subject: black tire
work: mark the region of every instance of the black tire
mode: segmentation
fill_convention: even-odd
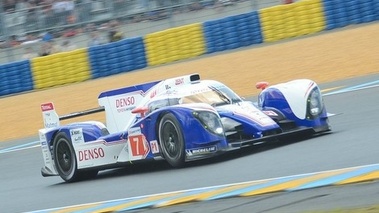
[[[185,145],[182,130],[178,121],[174,115],[170,113],[164,115],[160,121],[158,130],[159,132],[159,140],[163,156],[168,163],[172,166],[178,168],[183,166],[185,162]]]
[[[75,151],[72,145],[71,141],[64,132],[59,132],[54,139],[54,163],[60,177],[65,181],[70,183],[73,182],[86,179],[90,179],[96,177],[98,170],[92,170],[78,171],[78,165],[76,159]]]
[[[79,176],[79,172],[77,170],[77,164],[75,152],[74,150],[71,142],[64,132],[60,132],[55,136],[54,141],[54,162],[58,173],[61,178],[67,182],[72,182],[77,181]]]

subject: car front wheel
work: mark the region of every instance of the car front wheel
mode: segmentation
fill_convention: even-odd
[[[163,116],[159,124],[159,140],[163,155],[166,160],[171,166],[176,167],[182,167],[185,162],[185,150],[184,152],[185,147],[183,134],[180,126],[178,121],[174,115],[169,113]]]

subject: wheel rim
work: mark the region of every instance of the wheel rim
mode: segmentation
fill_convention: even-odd
[[[72,156],[70,148],[66,142],[64,141],[59,141],[57,145],[57,147],[56,156],[58,161],[58,165],[63,173],[68,174],[72,169]]]
[[[168,122],[165,122],[162,129],[163,135],[162,133],[163,144],[167,154],[169,157],[173,158],[177,157],[180,152],[179,142],[178,144],[179,139],[178,132],[176,126],[170,121],[166,121]]]

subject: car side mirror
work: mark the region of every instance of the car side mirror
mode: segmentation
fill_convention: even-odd
[[[257,90],[258,89],[262,89],[262,90],[266,89],[269,85],[269,83],[267,82],[257,82],[256,85]]]
[[[140,114],[141,119],[142,118],[145,117],[146,113],[148,110],[148,108],[144,106],[142,107],[138,107],[134,108],[131,112],[134,114]]]

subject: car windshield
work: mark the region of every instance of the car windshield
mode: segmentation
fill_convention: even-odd
[[[184,86],[179,89],[166,94],[155,99],[150,101],[147,105],[150,112],[154,111],[160,108],[179,104],[202,103],[206,103],[215,106],[219,106],[229,104],[234,104],[242,101],[240,97],[236,94],[229,88],[222,84],[217,82],[218,83],[207,84],[189,85],[188,87]]]
[[[214,85],[208,86],[205,88],[197,90],[192,90],[189,94],[182,97],[181,102],[181,103],[185,104],[186,103],[205,103],[209,104],[213,106],[218,106],[228,104],[233,104],[242,101],[240,97],[233,92],[232,90],[227,87],[223,85],[219,84],[220,85]]]

